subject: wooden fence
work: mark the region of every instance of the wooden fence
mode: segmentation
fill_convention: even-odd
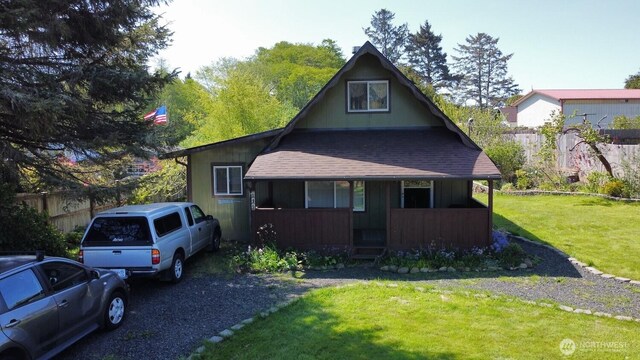
[[[87,225],[95,213],[115,207],[116,204],[97,205],[93,200],[77,200],[70,197],[69,193],[63,192],[58,192],[46,193],[39,193],[41,194],[23,193],[16,194],[16,203],[24,203],[40,212],[47,212],[49,216],[49,222],[63,232],[67,233],[72,231],[78,226],[83,227]]]
[[[594,171],[604,171],[604,167],[595,157],[591,155],[588,146],[584,144],[576,145],[580,140],[574,133],[568,133],[560,136],[557,141],[558,147],[557,156],[559,169],[574,170],[578,172],[580,178],[584,178],[588,174]],[[623,175],[624,162],[636,162],[640,161],[640,144],[628,144],[612,143],[610,144],[601,144],[599,147],[612,166],[615,175]],[[538,160],[537,155],[544,141],[544,136],[539,133],[517,133],[509,135],[522,145],[525,151],[526,162],[533,165]]]

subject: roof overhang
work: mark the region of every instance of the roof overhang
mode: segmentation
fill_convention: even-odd
[[[426,130],[390,130],[293,132],[283,139],[277,149],[260,154],[250,166],[245,176],[246,180],[394,180],[419,179],[429,180],[442,179],[500,179],[500,173],[493,162],[482,151],[465,146],[455,134],[443,127]]]

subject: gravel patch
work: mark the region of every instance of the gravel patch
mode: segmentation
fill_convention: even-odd
[[[142,356],[152,359],[169,359],[186,358],[212,336],[218,336],[220,332],[270,309],[275,309],[277,305],[315,288],[378,280],[415,282],[415,286],[437,285],[442,287],[487,291],[545,304],[553,303],[584,313],[590,312],[599,316],[640,318],[640,286],[604,278],[572,263],[552,249],[512,238],[527,252],[541,260],[533,269],[489,272],[446,272],[401,274],[382,271],[372,264],[363,264],[338,270],[312,271],[273,275],[199,275],[191,272],[192,265],[210,254],[200,255],[187,262],[185,278],[181,283],[174,285],[151,280],[133,281],[127,317],[120,328],[111,332],[98,331],[83,339],[59,355],[58,359],[138,359]]]
[[[283,281],[270,277],[251,275],[219,276],[194,274],[191,270],[194,264],[207,256],[218,256],[209,254],[202,254],[187,262],[185,268],[185,278],[178,284],[171,284],[149,279],[132,281],[130,301],[125,320],[121,327],[111,332],[97,331],[81,340],[60,354],[56,359],[77,359],[96,360],[108,358],[121,360],[132,359],[176,359],[182,357],[187,357],[207,339],[245,319],[250,318],[262,311],[304,291],[305,286],[293,287],[294,281]]]

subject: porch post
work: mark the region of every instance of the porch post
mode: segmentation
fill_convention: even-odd
[[[489,227],[489,242],[493,241],[492,240],[492,226],[493,204],[493,180],[488,180],[488,207],[489,217],[488,221]]]
[[[254,181],[248,181],[249,197],[250,206],[249,209],[249,228],[251,233],[249,241],[253,244],[257,243],[256,242],[256,235],[257,229],[254,229],[254,219],[253,219],[255,207],[255,185]]]
[[[385,193],[386,201],[385,199],[386,217],[386,239],[385,243],[387,247],[389,246],[389,242],[391,238],[391,229],[390,198],[390,193],[391,195],[390,186],[390,182],[388,181],[386,182],[385,183]]]
[[[354,246],[353,239],[353,204],[354,200],[353,191],[354,182],[353,181],[349,181],[349,243],[352,248]]]

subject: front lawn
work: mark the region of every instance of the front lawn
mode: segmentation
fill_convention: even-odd
[[[530,304],[511,298],[458,291],[451,292],[428,287],[417,288],[405,282],[395,286],[372,284],[314,290],[297,302],[264,319],[260,319],[237,332],[234,336],[217,344],[208,343],[202,357],[208,359],[505,359],[527,359],[564,358],[559,345],[564,340],[566,352],[571,350],[571,340],[576,346],[572,358],[589,359],[624,358],[640,352],[640,343],[637,336],[640,330],[640,323],[565,312],[559,309]]]
[[[588,264],[592,265],[605,272],[634,279],[640,280],[640,207],[640,203],[629,203],[588,196],[562,196],[546,195],[518,196],[495,193],[494,198],[494,226],[536,241],[547,243]],[[477,195],[478,199],[486,203],[487,195]]]

